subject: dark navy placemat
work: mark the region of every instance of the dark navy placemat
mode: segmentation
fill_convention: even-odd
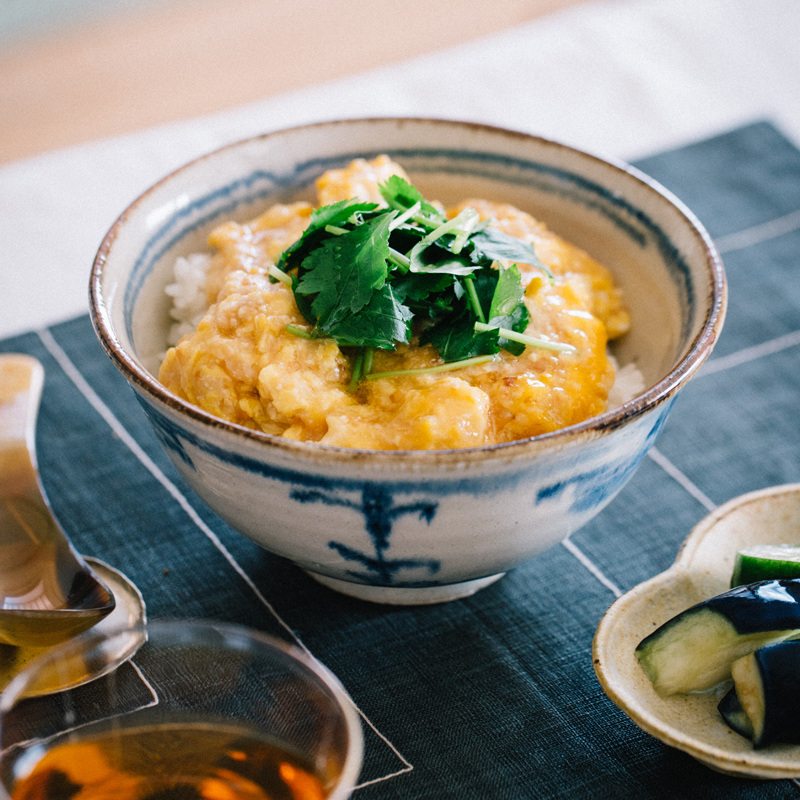
[[[150,617],[205,617],[242,623],[305,646],[340,677],[363,715],[367,751],[357,800],[443,800],[471,798],[799,798],[800,785],[792,781],[759,782],[721,776],[642,732],[605,697],[593,673],[590,650],[596,624],[615,596],[670,566],[690,529],[715,506],[745,492],[800,479],[800,152],[770,124],[760,123],[642,161],[638,165],[681,197],[705,224],[723,252],[729,280],[730,304],[723,334],[712,359],[681,395],[653,451],[618,498],[584,529],[471,598],[435,606],[403,608],[368,604],[332,593],[283,560],[262,551],[211,514],[184,485],[156,441],[131,391],[101,350],[87,317],[0,342],[0,352],[30,352],[46,365],[46,382],[38,426],[38,452],[43,480],[55,511],[80,550],[122,569],[143,591]]]

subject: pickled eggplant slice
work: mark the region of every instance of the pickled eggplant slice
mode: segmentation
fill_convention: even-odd
[[[765,645],[785,639],[800,631],[800,579],[759,582],[736,588],[700,603],[675,616],[641,641],[634,652],[660,696],[709,689],[731,677],[730,669],[733,662]]]
[[[748,739],[752,739],[753,733],[752,725],[738,698],[735,685],[726,694],[718,705],[718,709],[721,715],[730,728],[742,736]]]
[[[755,748],[761,748],[774,743],[800,744],[800,640],[788,640],[763,647],[734,662],[731,669],[737,701],[745,715],[751,729],[750,737]],[[727,695],[720,704],[720,710],[727,722],[728,717],[722,707],[727,700]],[[734,708],[729,700],[726,709]]]
[[[800,546],[785,544],[781,545],[756,545],[745,548],[737,552],[731,582],[731,588],[763,580],[773,579],[800,578]]]

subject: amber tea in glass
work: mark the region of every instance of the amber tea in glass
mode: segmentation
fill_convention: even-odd
[[[18,676],[0,697],[0,798],[15,800],[285,800],[342,800],[350,795],[360,770],[362,742],[358,715],[335,677],[301,652],[247,629],[205,622],[159,622],[106,636],[90,632],[53,650]],[[73,660],[96,669],[96,662],[112,658],[121,648],[134,653],[130,659],[96,681],[65,691],[42,695],[36,681],[52,681],[53,670],[74,671]]]

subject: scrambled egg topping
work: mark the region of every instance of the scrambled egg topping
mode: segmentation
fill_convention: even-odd
[[[607,269],[581,250],[557,236],[530,215],[510,205],[469,198],[446,212],[449,219],[468,206],[509,234],[533,244],[539,259],[556,275],[553,284],[538,269],[518,263],[531,320],[526,333],[575,346],[576,353],[555,352],[529,347],[518,358],[502,350],[494,361],[446,373],[392,377],[361,382],[356,392],[348,392],[352,358],[332,340],[300,338],[286,330],[287,324],[306,325],[289,287],[270,281],[266,270],[305,229],[313,208],[304,202],[274,206],[248,224],[226,223],[213,230],[208,242],[216,251],[205,286],[210,307],[196,330],[167,352],[158,379],[174,394],[225,420],[276,435],[328,445],[370,449],[444,449],[480,446],[539,435],[579,422],[604,411],[615,374],[606,352],[607,340],[624,334],[631,323],[620,292]],[[320,206],[349,198],[382,203],[377,185],[393,173],[406,177],[399,166],[383,155],[371,162],[356,160],[346,169],[329,171],[316,181]],[[415,340],[392,351],[376,350],[371,371],[380,372],[430,367],[443,363],[431,345],[419,346]]]

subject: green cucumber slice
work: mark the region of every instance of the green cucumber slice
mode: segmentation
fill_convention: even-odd
[[[779,545],[756,545],[745,548],[737,552],[731,583],[731,588],[749,584],[757,581],[800,577],[800,546],[785,544]]]

